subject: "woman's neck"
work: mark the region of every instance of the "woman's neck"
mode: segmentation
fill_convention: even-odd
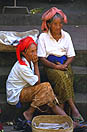
[[[53,37],[57,42],[62,36],[61,31],[59,34],[55,34],[51,33]]]

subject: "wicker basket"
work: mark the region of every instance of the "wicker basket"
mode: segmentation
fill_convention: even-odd
[[[32,132],[73,132],[73,123],[72,119],[68,116],[56,115],[39,115],[41,116],[37,116],[33,118],[32,123]],[[57,123],[61,124],[65,122],[67,122],[68,123],[70,127],[67,129],[60,129],[56,130],[50,129],[45,129],[35,128],[34,123],[36,123],[36,125],[39,125],[39,123]]]

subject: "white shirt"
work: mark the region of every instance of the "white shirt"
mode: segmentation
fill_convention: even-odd
[[[34,67],[32,61],[31,64],[32,69],[31,69],[29,64],[27,60],[24,58],[23,59],[27,65],[28,66],[22,65],[20,65],[18,61],[15,63],[10,73],[6,82],[6,86],[7,98],[7,102],[12,105],[16,105],[18,103],[19,99],[20,93],[23,88],[31,85],[32,87],[38,80],[38,76],[36,75],[34,75]]]
[[[38,40],[38,50],[37,52],[39,57],[47,57],[51,54],[61,57],[59,56],[67,55],[65,56],[70,57],[75,56],[75,53],[72,41],[70,36],[69,33],[68,33],[63,30],[61,30],[62,37],[57,41],[53,38],[49,30],[48,33],[41,33]]]

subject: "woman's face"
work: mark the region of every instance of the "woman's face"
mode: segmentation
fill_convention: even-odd
[[[26,50],[24,54],[23,52],[23,54],[28,61],[30,61],[34,58],[37,57],[37,48],[35,44],[31,44],[31,46],[29,46]]]
[[[61,32],[61,30],[63,26],[63,20],[62,19],[58,17],[59,18],[56,18],[49,24],[48,25],[50,29],[51,33],[57,35],[55,34],[60,34]]]

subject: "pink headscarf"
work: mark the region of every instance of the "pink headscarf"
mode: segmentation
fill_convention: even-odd
[[[17,47],[16,50],[16,55],[18,60],[21,65],[26,65],[27,66],[25,62],[21,59],[20,54],[22,52],[29,47],[32,43],[36,45],[37,47],[37,45],[32,38],[33,37],[27,37],[22,39],[18,42],[20,43],[15,47]]]
[[[65,14],[64,14],[62,10],[55,8],[57,7],[52,7],[52,8],[45,12],[42,16],[42,26],[41,27],[42,31],[43,31],[47,32],[48,30],[48,28],[46,24],[46,21],[52,18],[56,13],[60,14],[63,18],[64,19],[64,23],[67,23],[67,18]]]

